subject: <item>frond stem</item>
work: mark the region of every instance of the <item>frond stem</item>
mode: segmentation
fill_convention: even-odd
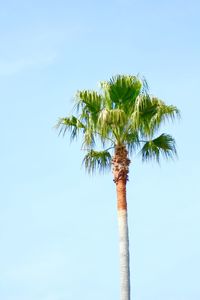
[[[109,137],[105,137],[105,139],[110,140],[114,145],[114,141],[110,138]],[[102,135],[98,132],[94,131],[94,134],[97,134],[101,136]]]
[[[108,150],[116,148],[113,146],[111,147],[110,147],[104,150],[104,151],[108,151]]]

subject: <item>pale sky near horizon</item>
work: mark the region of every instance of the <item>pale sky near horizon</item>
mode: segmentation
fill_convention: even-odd
[[[139,74],[146,77],[151,93],[176,106],[181,110],[182,119],[171,125],[166,124],[162,132],[168,132],[176,138],[179,157],[176,161],[167,163],[163,160],[160,166],[154,163],[142,164],[138,156],[132,157],[128,195],[131,267],[132,300],[200,300],[200,203],[199,180],[200,158],[199,153],[200,105],[198,89],[200,82],[200,33],[200,1],[115,0],[105,1],[78,0],[38,1],[1,1],[0,16],[0,54],[1,150],[0,229],[0,300],[119,300],[119,279],[118,240],[115,187],[111,175],[89,177],[81,166],[83,154],[80,150],[80,143],[69,144],[69,139],[58,137],[53,127],[60,116],[71,114],[73,96],[78,89],[97,89],[99,81],[106,80],[116,74]]]

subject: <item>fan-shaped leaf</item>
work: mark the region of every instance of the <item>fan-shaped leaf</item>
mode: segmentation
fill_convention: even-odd
[[[124,107],[125,111],[129,107],[134,104],[135,100],[139,94],[142,84],[138,77],[134,76],[117,75],[117,76],[111,78],[107,86],[109,96],[114,105],[113,104],[113,108],[119,108]]]
[[[92,173],[98,170],[101,172],[103,172],[111,168],[111,156],[109,152],[105,150],[106,151],[98,151],[90,150],[86,155],[83,160],[83,164],[85,165],[86,170],[90,173]]]
[[[59,131],[59,135],[61,134],[65,135],[67,130],[70,132],[70,139],[72,140],[77,137],[78,134],[80,130],[85,130],[85,126],[79,119],[74,116],[70,116],[72,117],[60,118],[59,120],[56,127],[61,129]]]
[[[162,154],[166,159],[171,158],[177,154],[176,152],[175,141],[170,135],[165,134],[161,134],[160,136],[155,139],[146,142],[141,150],[142,159],[143,161],[147,161],[151,159],[155,159],[158,163]]]

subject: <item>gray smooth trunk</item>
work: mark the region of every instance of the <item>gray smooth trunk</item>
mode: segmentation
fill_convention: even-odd
[[[129,258],[129,244],[128,231],[127,214],[127,210],[123,209],[119,209],[121,210],[118,210],[118,217],[119,235],[120,265],[120,276],[121,296],[120,300],[130,300],[130,279]]]

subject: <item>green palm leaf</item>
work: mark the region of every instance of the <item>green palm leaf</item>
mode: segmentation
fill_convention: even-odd
[[[170,105],[166,105],[163,101],[155,97],[151,97],[150,95],[146,94],[145,95],[141,95],[138,97],[136,102],[134,111],[131,117],[132,119],[132,123],[134,128],[140,130],[140,131],[142,135],[151,136],[158,130],[163,122],[167,120],[174,120],[175,118],[180,116],[179,110],[174,106]]]
[[[171,158],[173,158],[177,154],[175,145],[175,141],[172,136],[165,134],[161,134],[160,136],[156,138],[145,143],[140,152],[142,156],[142,160],[145,161],[147,161],[151,159],[155,159],[158,163],[160,160],[161,155],[165,157],[166,159]]]
[[[140,81],[138,77],[134,76],[121,75],[117,75],[117,76],[112,77],[109,82],[108,81],[106,85],[103,86],[107,89],[107,94],[108,94],[112,104],[110,108],[122,108],[128,113],[130,113],[134,106],[133,105],[136,99],[140,92],[142,86],[142,82]]]
[[[115,125],[117,124],[121,126],[125,124],[126,120],[126,115],[124,111],[125,110],[119,109],[114,109],[110,110],[106,109],[104,109],[100,112],[99,116],[98,121],[100,125],[100,126],[104,126]]]
[[[67,130],[70,132],[70,139],[72,140],[77,137],[80,130],[85,130],[85,126],[79,119],[74,116],[70,116],[72,117],[60,118],[59,120],[56,127],[61,129],[59,131],[59,135],[61,134],[65,135]]]
[[[85,90],[83,91],[79,91],[76,96],[76,102],[75,107],[77,111],[81,113],[80,115],[80,119],[85,122],[92,122],[94,127],[97,122],[99,112],[101,111],[102,101],[102,96],[97,93],[98,92]]]
[[[86,155],[83,160],[83,164],[84,164],[86,169],[89,173],[93,173],[98,170],[101,172],[103,172],[110,169],[111,165],[111,156],[109,152],[107,150],[103,151],[98,151],[90,150]]]
[[[131,154],[140,146],[140,142],[138,134],[136,131],[131,132],[127,133],[126,132],[124,139],[125,145],[126,145],[128,150],[130,153]]]
[[[76,105],[78,109],[83,108],[87,108],[89,112],[97,112],[101,109],[102,97],[98,93],[94,91],[85,90],[83,91],[78,91],[76,95]]]

